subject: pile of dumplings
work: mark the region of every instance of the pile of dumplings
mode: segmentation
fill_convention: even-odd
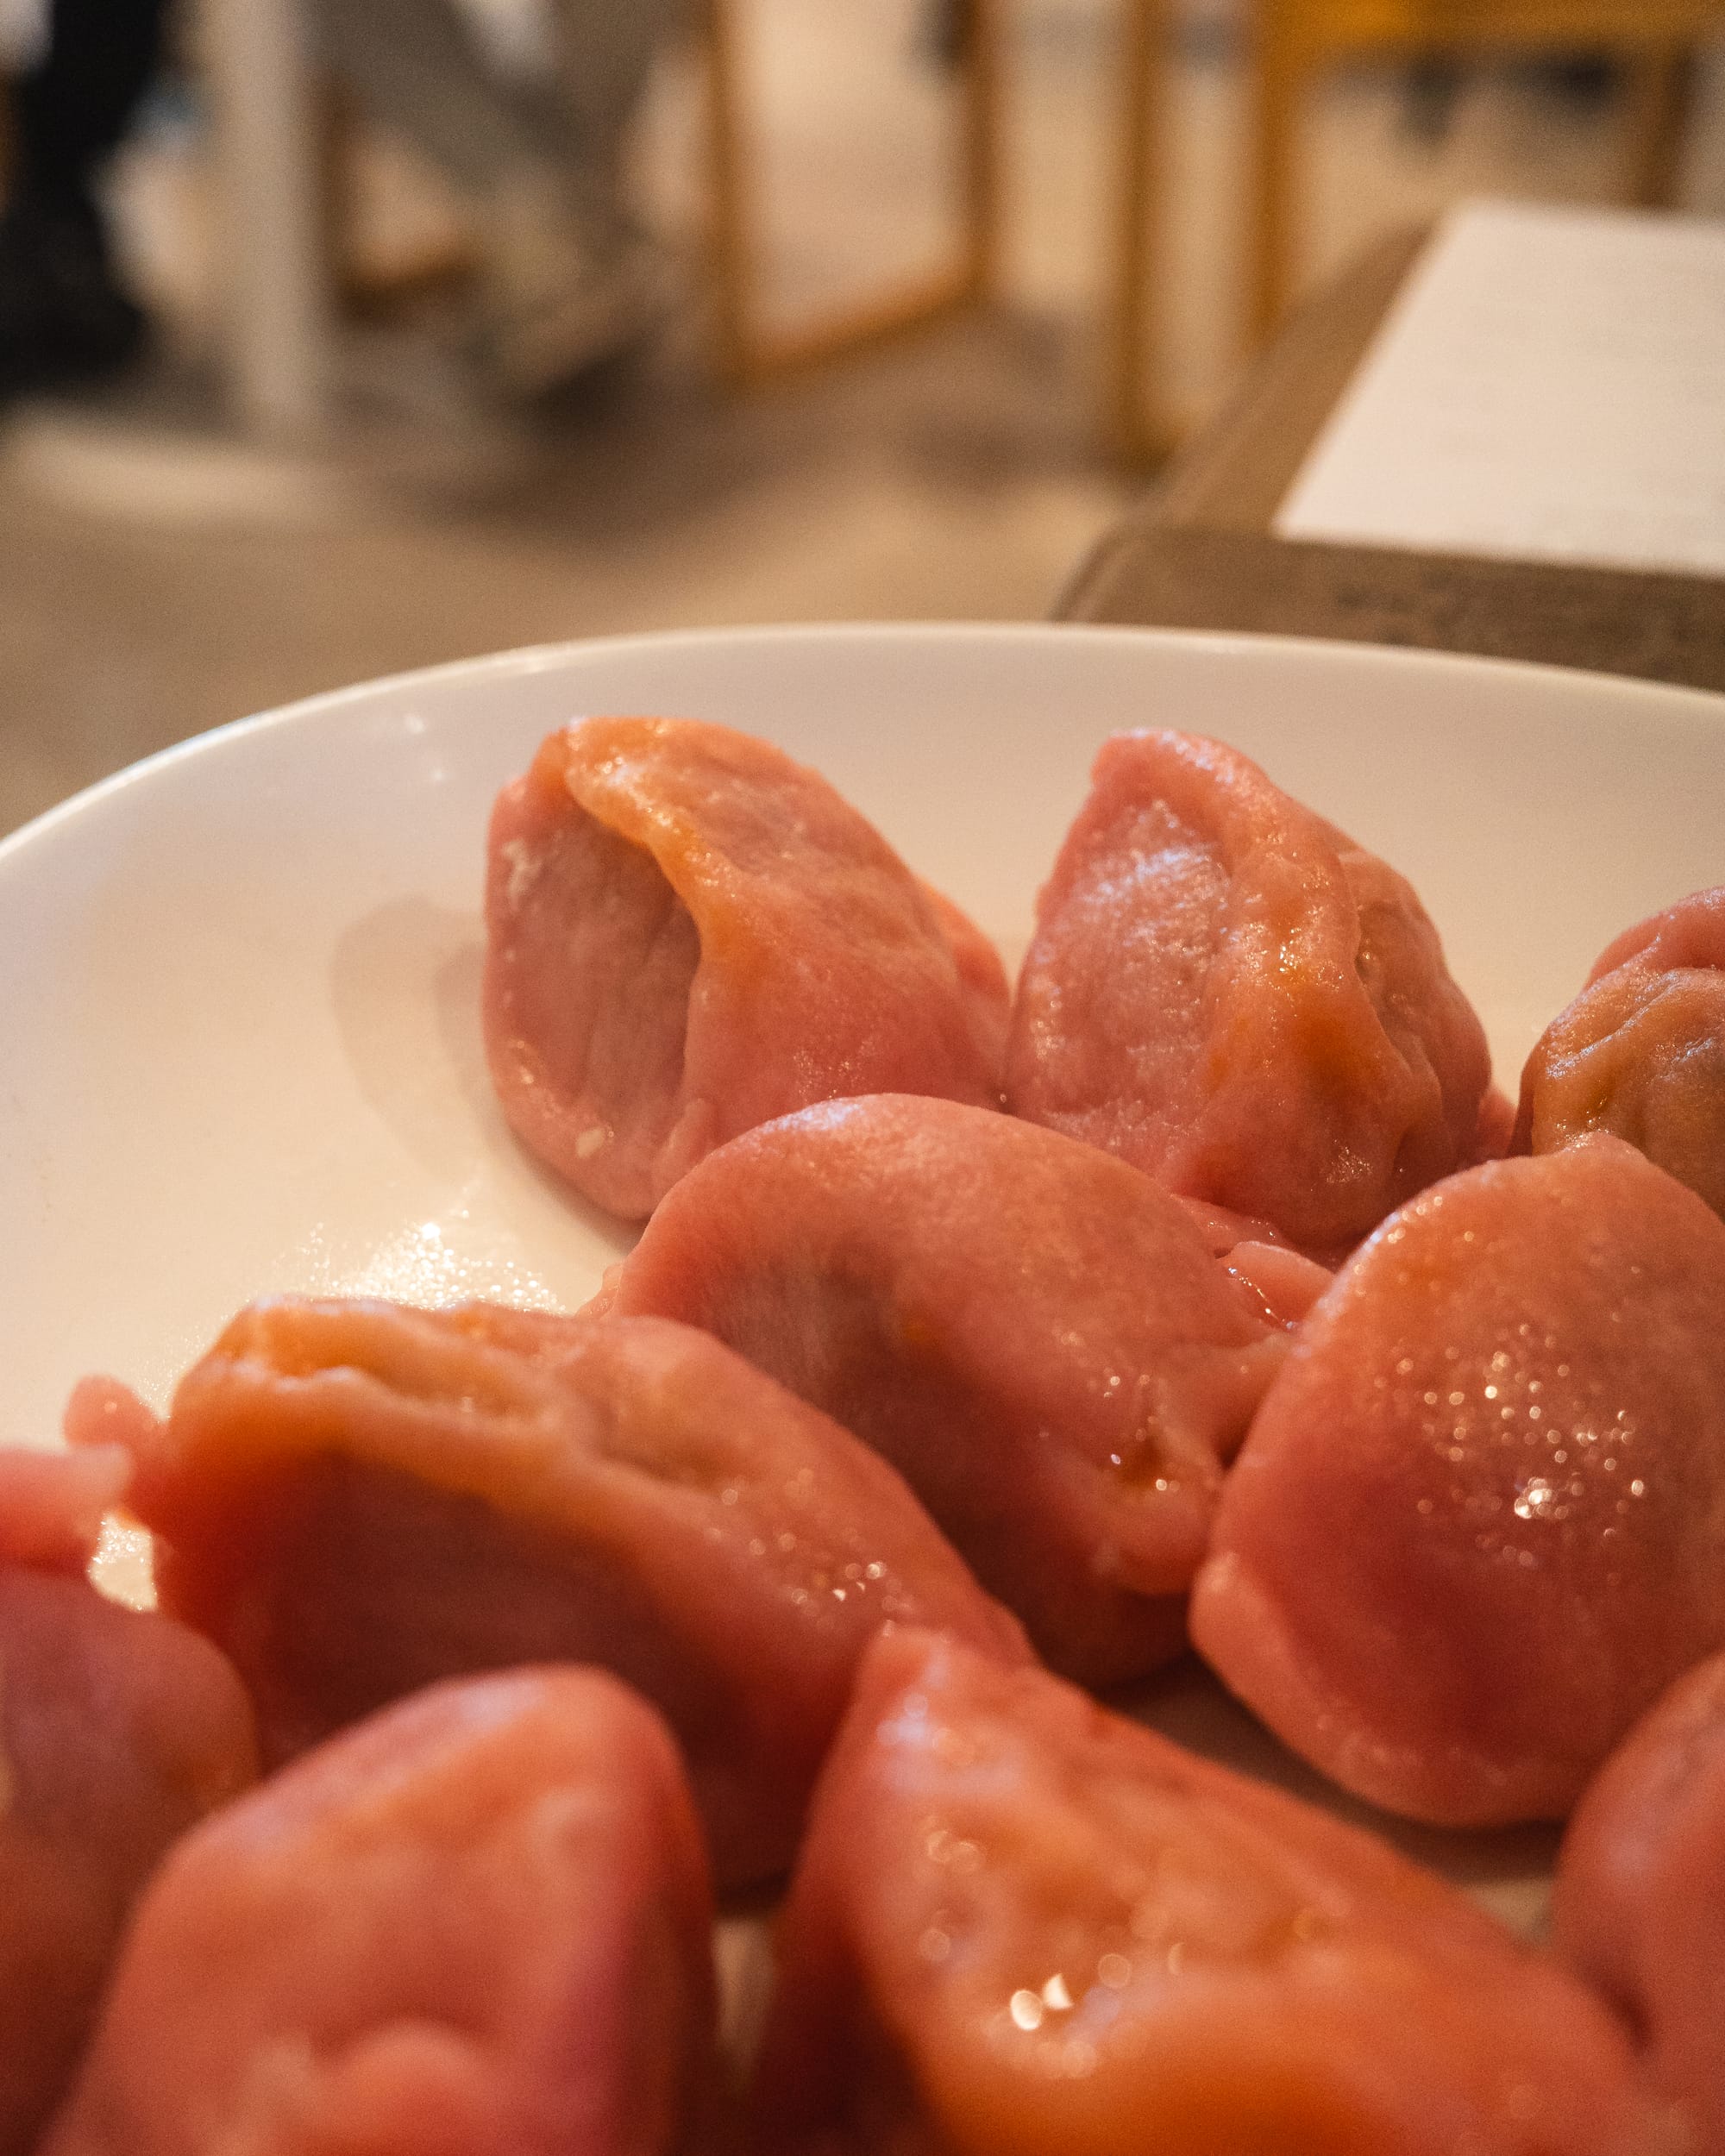
[[[495,1089],[518,1138],[583,1200],[644,1227],[584,1311],[269,1299],[241,1312],[157,1416],[114,1379],[87,1379],[68,1405],[65,1455],[0,1455],[0,2156],[1534,2156],[1725,2155],[1725,888],[1626,931],[1533,1052],[1515,1104],[1493,1087],[1484,1033],[1407,881],[1226,745],[1167,730],[1116,736],[1048,879],[1015,991],[988,940],[819,777],[759,741],[699,722],[616,718],[563,728],[498,799],[489,838],[484,1026]],[[1337,1788],[1403,1819],[1461,1829],[1564,1821],[1550,1944],[1534,1948],[1374,1833],[1189,1752],[1128,1717],[1132,1687],[1193,1650],[1241,1703]],[[765,2021],[743,2059],[718,2043],[712,1912],[782,1884]],[[152,1535],[157,1611],[122,1610],[83,1577],[104,1514],[122,1504]]]

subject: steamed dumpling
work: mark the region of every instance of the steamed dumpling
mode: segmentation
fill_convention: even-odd
[[[951,1643],[900,1633],[875,1643],[825,1775],[780,1930],[778,1987],[756,2073],[757,2150],[900,2156],[1653,2156],[1622,2033],[1586,1990],[1446,1886],[1374,1838],[1267,1787],[1197,1758],[1040,1670],[1002,1670]]]
[[[1698,2152],[1725,2149],[1725,1653],[1690,1670],[1640,1720],[1590,1784],[1572,1819],[1560,1853],[1553,1902],[1554,1941],[1559,1952],[1608,1997],[1622,2006],[1644,2039],[1648,2071],[1655,2086],[1680,2109]]]
[[[236,1674],[204,1638],[166,1617],[123,1608],[108,1601],[83,1578],[104,1507],[116,1501],[127,1481],[124,1457],[105,1451],[84,1456],[0,1451],[0,2156],[27,2156],[71,2080],[130,1908],[166,1850],[204,1816],[254,1781],[258,1763],[251,1710]]]
[[[1600,1135],[1550,1156],[1488,1164],[1456,1176],[1402,1207],[1353,1257],[1311,1312],[1258,1413],[1223,1494],[1210,1555],[1194,1589],[1192,1635],[1211,1667],[1292,1747],[1352,1791],[1414,1818],[1461,1826],[1563,1818],[1615,1744],[1668,1683],[1725,1643],[1725,1225],[1692,1194],[1618,1139]]]
[[[1409,886],[1389,867],[1276,788],[1255,764],[1224,744],[1169,730],[1116,736],[1097,757],[1092,789],[1038,902],[1038,928],[1019,980],[1007,1056],[1007,1096],[1013,1112],[1114,1152],[1184,1195],[1269,1221],[1300,1248],[1322,1255],[1351,1246],[1403,1199],[1477,1156],[1490,1063],[1481,1025],[1446,969],[1437,934]]]
[[[1618,937],[1598,961],[1584,991],[1546,1030],[1525,1065],[1514,1144],[1517,1152],[1546,1153],[1591,1131],[1607,1131],[1629,1141],[1725,1216],[1725,887],[1696,894]]]
[[[926,1098],[875,1096],[815,1107],[745,1134],[701,1163],[664,1201],[601,1300],[616,1313],[655,1313],[704,1327],[877,1450],[900,1471],[992,1593],[1016,1611],[1050,1664],[1098,1684],[1142,1674],[1184,1645],[1183,1597],[1204,1551],[1225,1469],[1289,1343],[1259,1293],[1216,1260],[1185,1206],[1136,1170],[1078,1141],[1000,1114]]]
[[[334,1739],[188,1836],[165,1865],[136,1915],[73,2099],[43,2146],[42,2156],[672,2156],[712,2100],[714,2016],[710,1895],[704,1851],[674,1744],[657,1715],[617,1683],[593,1670],[527,1670],[432,1688]]]
[[[431,1313],[380,1303],[277,1300],[246,1310],[180,1383],[165,1423],[96,1380],[75,1401],[68,1425],[78,1435],[122,1436],[138,1461],[129,1503],[154,1535],[161,1602],[230,1651],[257,1700],[267,1755],[279,1761],[426,1682],[536,1660],[584,1660],[613,1670],[661,1707],[686,1748],[722,1880],[731,1883],[780,1870],[789,1858],[808,1789],[869,1637],[888,1620],[952,1626],[994,1652],[1025,1657],[1019,1627],[983,1592],[891,1467],[853,1438],[701,1332],[656,1319],[580,1321],[479,1304]]]
[[[593,718],[554,733],[496,804],[490,836],[484,1018],[492,1078],[509,1121],[527,1147],[596,1204],[626,1218],[643,1218],[681,1175],[725,1139],[775,1116],[833,1097],[894,1089],[997,1104],[1008,992],[997,954],[953,905],[921,885],[869,823],[820,778],[768,744],[714,724],[666,719]]]

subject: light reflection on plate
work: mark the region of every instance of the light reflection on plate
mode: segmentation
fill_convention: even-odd
[[[0,1439],[51,1443],[70,1383],[97,1369],[128,1379],[156,1402],[240,1304],[270,1289],[575,1307],[630,1238],[539,1172],[512,1144],[486,1084],[477,1021],[481,856],[490,799],[549,729],[585,712],[662,712],[718,719],[770,738],[819,768],[1017,959],[1034,901],[1101,739],[1123,726],[1174,725],[1222,736],[1414,881],[1483,1018],[1509,1089],[1529,1044],[1619,928],[1724,874],[1716,811],[1725,794],[1725,699],[1553,671],[1308,643],[1091,630],[883,627],[681,635],[516,654],[345,691],[201,738],[95,788],[0,847]],[[1524,1924],[1538,1921],[1550,1837],[1404,1837]],[[1201,1681],[1181,1675],[1158,1689],[1157,1719],[1220,1755],[1316,1787]]]

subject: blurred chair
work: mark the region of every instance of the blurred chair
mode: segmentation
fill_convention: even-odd
[[[319,72],[310,85],[317,153],[317,209],[325,271],[330,296],[340,313],[360,319],[386,317],[435,295],[471,285],[479,269],[479,250],[470,230],[459,217],[384,259],[360,253],[355,239],[362,222],[359,178],[364,122],[349,93],[330,75]]]
[[[1251,68],[1253,181],[1247,191],[1249,320],[1254,344],[1274,329],[1287,300],[1299,200],[1296,154],[1300,100],[1314,74],[1340,58],[1364,53],[1408,57],[1499,50],[1603,49],[1623,60],[1628,72],[1624,192],[1631,203],[1658,206],[1672,200],[1680,164],[1696,44],[1725,28],[1725,0],[1252,0]],[[1145,383],[1156,329],[1155,229],[1167,195],[1157,165],[1165,106],[1168,0],[1123,0],[1122,97],[1107,311],[1106,398],[1114,447],[1138,461],[1162,455],[1171,445],[1173,430]]]
[[[1631,203],[1653,206],[1671,201],[1679,168],[1696,43],[1725,28],[1725,0],[1256,0],[1252,74],[1255,173],[1251,207],[1249,283],[1251,329],[1259,341],[1276,324],[1289,295],[1293,235],[1299,211],[1296,160],[1299,103],[1313,75],[1346,55],[1427,55],[1490,50],[1599,50],[1626,63],[1629,88],[1623,192]]]
[[[919,327],[986,299],[994,287],[999,226],[999,84],[997,0],[952,0],[950,44],[958,101],[952,166],[960,232],[951,260],[931,274],[880,292],[831,317],[785,332],[762,326],[759,222],[762,185],[744,62],[746,0],[702,0],[697,16],[706,103],[706,215],[719,371],[735,387],[756,386]],[[381,274],[353,266],[347,243],[352,227],[353,122],[345,100],[327,87],[323,96],[323,205],[325,246],[338,292],[349,307],[369,312],[470,272],[473,253],[458,243]]]
[[[959,95],[952,174],[961,232],[952,260],[929,277],[887,289],[830,317],[787,331],[771,331],[761,322],[758,205],[761,185],[745,80],[743,16],[749,0],[703,0],[701,11],[709,109],[708,149],[709,215],[717,335],[721,371],[735,386],[756,385],[831,360],[987,300],[993,289],[999,248],[999,0],[957,0],[947,16]]]

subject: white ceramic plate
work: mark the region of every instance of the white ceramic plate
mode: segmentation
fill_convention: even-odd
[[[1725,880],[1725,699],[1560,672],[1309,643],[1056,628],[865,627],[662,636],[518,653],[358,687],[227,728],[140,765],[53,812],[0,847],[0,1440],[50,1442],[71,1382],[92,1369],[122,1376],[157,1402],[237,1307],[265,1290],[381,1294],[430,1302],[476,1295],[574,1307],[627,1238],[538,1172],[516,1148],[489,1094],[477,1024],[481,859],[489,802],[548,730],[582,713],[641,711],[711,718],[768,737],[820,769],[1017,959],[1028,934],[1035,892],[1082,796],[1092,753],[1116,729],[1170,724],[1223,737],[1411,877],[1443,933],[1453,971],[1480,1008],[1510,1091],[1527,1050],[1616,931],[1693,888]],[[1524,1872],[1522,1844],[1494,1857],[1472,1842],[1463,1869]],[[1165,1707],[1182,1728],[1203,1725],[1209,1703],[1181,1697]]]

